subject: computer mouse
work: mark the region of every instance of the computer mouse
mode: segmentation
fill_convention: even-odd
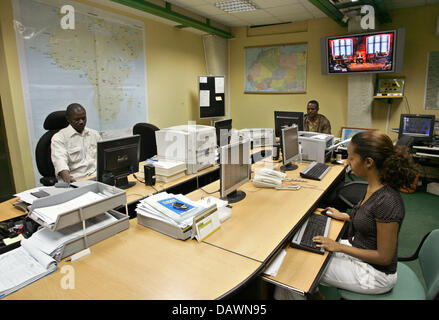
[[[175,202],[172,204],[173,208],[174,208],[178,210],[184,211],[188,209],[188,206],[186,204],[178,202]]]
[[[55,183],[54,187],[57,188],[67,188],[71,185],[69,183],[65,182],[59,182]]]
[[[321,211],[321,214],[327,216],[328,216],[328,212],[330,214],[334,213],[330,210],[328,209],[324,209],[326,210]]]

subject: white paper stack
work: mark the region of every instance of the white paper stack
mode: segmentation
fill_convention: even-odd
[[[58,261],[61,259],[64,245],[73,240],[83,236],[83,227],[82,222],[75,224],[57,231],[52,231],[45,228],[42,228],[37,231],[29,238],[25,240],[31,243],[32,245],[53,258]],[[91,218],[85,221],[87,234],[89,234],[106,226],[118,220],[114,216],[106,212]]]
[[[46,207],[37,208],[31,211],[40,219],[45,222],[49,225],[53,225],[56,221],[58,216],[64,213],[69,212],[99,201],[106,197],[103,195],[90,191],[78,197],[60,204]]]
[[[180,194],[175,195],[166,192],[162,192],[151,196],[150,196],[140,201],[136,209],[137,214],[138,214],[169,223],[169,224],[177,226],[181,228],[186,228],[187,226],[192,225],[193,217],[207,208],[198,202],[192,201],[186,197]],[[177,209],[172,206],[177,202],[186,205],[187,209],[183,210]]]

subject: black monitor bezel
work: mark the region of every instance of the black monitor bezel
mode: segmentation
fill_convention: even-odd
[[[282,115],[286,116],[291,115],[289,116],[299,117],[299,123],[295,123],[298,127],[299,132],[304,130],[304,112],[292,111],[281,111],[277,110],[279,111],[274,111],[275,132],[275,137],[281,137],[281,129],[283,128],[279,128],[279,124],[277,120],[278,119],[278,115]],[[291,125],[292,124],[288,125],[291,126]]]
[[[228,137],[228,140],[226,144],[229,144],[230,142],[232,126],[232,119],[222,119],[224,120],[220,120],[214,121],[214,125],[216,134],[216,138],[217,146],[220,147],[221,147],[220,142],[220,131],[218,131],[224,128],[224,127],[219,128],[216,126],[221,126],[222,124],[226,124],[227,126],[227,130],[230,126]]]
[[[413,142],[425,142],[427,143],[432,141],[434,136],[435,115],[427,114],[401,114],[400,119],[398,138],[399,139],[404,136],[409,136],[413,138]],[[429,136],[421,136],[423,137],[416,136],[410,135],[412,134],[403,133],[403,127],[404,119],[407,118],[421,118],[430,119],[431,121],[430,131]]]
[[[130,174],[135,173],[139,171],[140,147],[140,135],[132,135],[128,136],[100,141],[97,144],[97,149],[96,153],[97,157],[96,174],[96,181],[100,182],[104,182],[103,175],[108,172],[104,172],[105,163],[105,151],[108,149],[113,148],[120,146],[130,146],[137,145],[137,159],[136,164],[133,164],[133,170],[129,172],[128,171],[121,174],[120,173],[113,178],[126,177]]]

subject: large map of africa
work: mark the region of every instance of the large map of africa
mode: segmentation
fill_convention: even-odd
[[[32,150],[35,150],[36,143],[45,131],[43,125],[46,116],[52,111],[63,110],[70,104],[76,102],[84,106],[87,111],[87,126],[102,132],[104,138],[127,134],[136,122],[147,122],[147,102],[146,69],[144,42],[144,27],[143,22],[104,11],[72,1],[67,1],[74,9],[74,29],[62,29],[60,22],[63,16],[59,9],[67,2],[59,0],[18,0],[13,2],[14,21],[27,121]]]

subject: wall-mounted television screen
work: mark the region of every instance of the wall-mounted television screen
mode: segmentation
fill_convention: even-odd
[[[321,42],[322,68],[322,74],[328,74],[364,73],[369,72],[377,73],[382,72],[401,72],[402,68],[404,44],[404,29],[385,31],[350,35],[338,36],[323,38]]]

